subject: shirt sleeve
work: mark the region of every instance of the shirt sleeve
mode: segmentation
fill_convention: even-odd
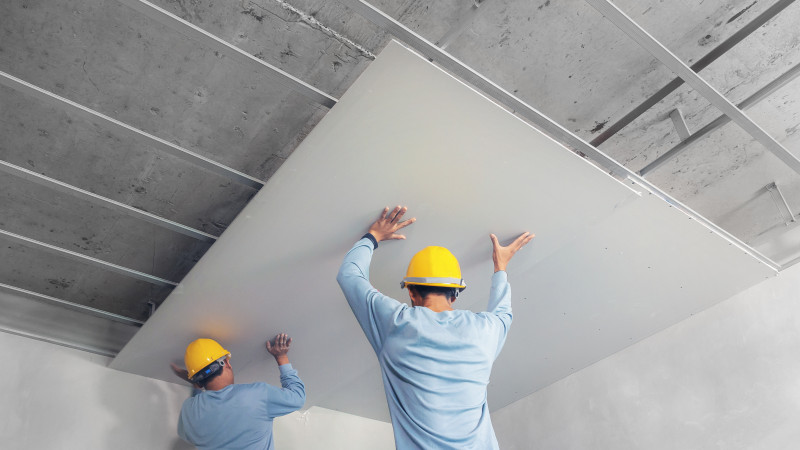
[[[352,311],[375,352],[379,353],[383,345],[383,339],[394,317],[407,306],[381,293],[369,283],[369,267],[374,249],[371,240],[362,237],[346,255],[338,273],[337,280]]]
[[[291,364],[279,365],[280,375],[280,379],[282,388],[278,388],[267,383],[267,407],[268,415],[272,418],[282,416],[288,414],[301,408],[305,401],[305,391],[304,384]]]
[[[496,355],[499,355],[512,322],[511,293],[510,286],[507,280],[507,273],[504,271],[497,271],[492,277],[489,301],[487,310],[489,314],[496,318],[499,323],[499,331],[497,352]]]

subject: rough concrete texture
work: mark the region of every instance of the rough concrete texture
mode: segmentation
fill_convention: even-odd
[[[170,289],[102,270],[93,266],[47,253],[3,238],[0,242],[0,258],[7,263],[3,264],[1,275],[4,283],[61,299],[101,309],[114,313],[142,320],[148,317],[148,301],[161,302],[169,293]]]
[[[332,2],[320,2],[316,5],[296,5],[292,2],[269,0],[242,0],[233,2],[162,0],[154,3],[213,34],[319,89],[337,97],[343,93],[350,84],[374,57],[376,27],[358,17],[344,16],[341,4],[338,8],[325,5]],[[355,39],[334,30],[341,28],[357,30],[365,29],[365,40]]]
[[[278,85],[263,71],[247,67],[115,1],[65,0],[9,0],[0,3],[0,69],[22,79],[259,179],[267,180],[328,110]],[[497,0],[467,1],[376,0],[372,3],[433,43],[458,30],[447,51],[588,141],[675,76],[582,0],[552,1]],[[148,143],[0,85],[0,159],[218,236],[256,192],[151,147]],[[154,0],[156,4],[270,64],[338,98],[392,37],[339,2],[319,0]],[[794,211],[800,211],[800,177],[733,125],[727,125],[648,176],[654,183],[744,240],[768,249],[768,255],[790,260],[800,244],[800,236],[790,237],[779,208],[763,187],[777,181]],[[178,281],[208,246],[67,196],[56,195],[2,173],[3,226],[43,241]],[[683,3],[627,0],[614,3],[687,63],[693,63],[775,2],[747,0]],[[793,4],[700,74],[736,103],[800,61],[800,5]],[[679,142],[668,113],[680,106],[691,130],[696,130],[720,113],[689,87],[684,85],[599,148],[631,169],[638,170]],[[797,145],[800,110],[794,82],[748,113],[792,152]],[[68,267],[70,275],[23,278],[7,275],[0,282],[22,283],[35,292],[53,288],[45,279],[82,278]],[[36,273],[50,255],[36,257],[28,251],[25,259],[3,266],[1,273]],[[145,311],[146,297],[135,289],[127,296],[117,289],[109,301],[131,311]],[[96,285],[85,289],[93,295],[69,295],[78,302],[105,297]],[[104,273],[93,270],[81,283],[100,283]]]

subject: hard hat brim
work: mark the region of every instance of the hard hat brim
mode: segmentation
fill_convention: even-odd
[[[404,288],[408,285],[413,285],[428,286],[441,287],[456,288],[462,290],[466,289],[466,284],[461,278],[461,280],[450,278],[429,278],[407,277],[401,282],[401,288]]]

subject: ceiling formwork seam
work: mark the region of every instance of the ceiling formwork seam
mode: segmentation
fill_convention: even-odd
[[[268,63],[189,22],[155,5],[144,0],[116,0],[121,3],[168,27],[173,29],[203,45],[211,48],[240,63],[254,67],[283,87],[297,92],[316,103],[329,108],[336,104],[338,100],[317,88]]]
[[[377,56],[362,45],[357,43],[343,34],[327,26],[321,22],[312,15],[296,7],[284,0],[273,0],[277,3],[284,9],[299,16],[302,21],[308,25],[321,31],[331,37],[344,44],[357,50],[369,59],[374,60]],[[253,7],[264,8],[250,0],[251,11]]]

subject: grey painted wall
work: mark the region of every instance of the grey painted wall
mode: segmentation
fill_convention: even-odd
[[[106,367],[110,358],[2,332],[0,336],[0,353],[5,363],[3,371],[4,389],[0,412],[0,447],[11,449],[158,449],[171,450],[192,448],[179,439],[176,432],[177,419],[180,406],[190,392],[187,387],[112,370]]]
[[[0,448],[20,450],[80,449],[84,450],[127,449],[177,450],[195,448],[177,438],[176,427],[181,404],[190,393],[189,387],[113,370],[107,367],[110,358],[0,331],[0,353],[7,364],[3,370],[4,390],[0,411]],[[314,408],[276,419],[274,427],[276,445],[281,449],[326,450],[377,450],[394,448],[391,424],[320,408]]]
[[[796,449],[800,438],[800,339],[800,266],[795,266],[725,301],[527,397],[493,413],[493,422],[502,449],[649,449]]]

